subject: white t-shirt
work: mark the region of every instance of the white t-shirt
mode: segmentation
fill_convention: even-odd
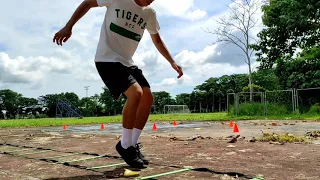
[[[137,4],[134,0],[97,0],[97,2],[100,7],[105,6],[107,7],[107,11],[105,15],[104,21],[101,29],[100,36],[95,57],[95,62],[120,62],[124,65],[128,67],[134,65],[133,56],[143,35],[145,29],[147,29],[150,34],[156,34],[160,28],[157,20],[155,11],[150,7],[142,7]]]

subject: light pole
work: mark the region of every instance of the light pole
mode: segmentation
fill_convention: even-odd
[[[84,88],[86,91],[86,98],[88,98],[88,91],[90,86],[85,86]],[[85,102],[85,107],[87,111],[87,99]]]
[[[88,91],[90,86],[85,86],[84,88],[86,91],[86,97],[88,97]]]

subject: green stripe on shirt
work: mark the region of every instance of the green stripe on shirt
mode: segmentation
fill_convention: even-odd
[[[110,24],[110,29],[111,31],[116,33],[120,35],[136,41],[139,42],[141,39],[141,35],[138,34],[130,31],[113,23]]]

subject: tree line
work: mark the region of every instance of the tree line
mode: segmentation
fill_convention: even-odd
[[[50,94],[39,96],[38,99],[25,97],[21,94],[8,89],[0,90],[0,111],[7,110],[6,118],[32,118],[55,117],[56,113],[57,99],[66,100],[81,111],[83,116],[107,116],[121,114],[125,101],[124,97],[118,101],[111,97],[111,92],[104,86],[101,93],[88,97],[81,98],[73,92],[68,92],[56,94]],[[201,84],[197,85],[191,93],[185,93],[179,94],[173,97],[167,91],[153,92],[154,102],[151,113],[155,114],[160,113],[164,113],[163,109],[165,105],[187,105],[191,112],[219,112],[227,110],[227,99],[228,93],[249,92],[250,89],[247,74],[234,74],[230,75],[224,75],[220,77],[211,77]],[[274,69],[262,69],[252,73],[253,85],[254,92],[260,92],[296,88],[320,87],[319,79],[312,78],[315,74],[319,73],[320,66],[318,62],[318,70],[313,70],[309,67],[314,65],[303,66],[298,62],[302,61],[303,57],[299,57],[297,61],[291,62],[281,62],[284,64]],[[309,98],[319,98],[319,92],[309,93]],[[288,78],[287,74],[295,74],[296,77]],[[304,81],[299,80],[302,75]],[[261,101],[258,99],[252,99],[255,101]],[[4,118],[3,113],[0,118]],[[320,60],[320,56],[317,58]]]
[[[256,25],[256,19],[253,18],[257,9],[253,5],[255,0],[245,0],[246,6],[239,5],[238,9],[230,9],[231,14],[229,18],[219,20],[220,27],[216,30],[208,32],[219,35],[218,41],[232,43],[236,45],[243,50],[246,62],[249,68],[249,74],[238,74],[226,75],[219,77],[211,77],[201,84],[197,85],[191,93],[182,93],[173,98],[169,93],[164,91],[158,92],[153,92],[154,98],[154,104],[152,109],[152,113],[163,113],[164,105],[187,105],[191,112],[212,112],[225,111],[228,105],[228,93],[250,92],[249,102],[260,101],[253,96],[253,92],[261,92],[277,90],[298,89],[313,88],[320,87],[320,29],[319,25],[320,7],[320,1],[316,0],[270,0],[268,4],[261,6],[263,14],[262,21],[265,28],[258,33],[258,39],[256,43],[250,44],[251,37],[249,37],[250,29]],[[101,93],[90,97],[80,98],[73,92],[43,95],[36,99],[24,97],[23,95],[8,89],[0,90],[0,112],[7,110],[6,118],[17,118],[17,114],[32,117],[54,117],[56,112],[56,103],[57,99],[66,99],[70,102],[82,112],[84,116],[104,116],[120,114],[125,101],[124,97],[118,101],[114,100],[107,88],[103,87]],[[307,109],[320,102],[320,94],[318,90],[305,93],[301,97],[300,101],[308,105]],[[255,53],[259,66],[256,71],[251,71],[251,53]],[[230,34],[230,29],[236,29],[241,31],[240,35]],[[4,118],[4,115],[0,113],[0,118]],[[299,48],[300,53],[296,53]]]
[[[39,96],[38,99],[25,97],[21,94],[8,89],[0,90],[0,111],[5,110],[7,111],[6,116],[8,118],[17,118],[19,114],[22,117],[34,116],[41,117],[55,117],[56,111],[57,100],[66,100],[81,111],[84,116],[104,116],[121,114],[125,101],[124,97],[118,101],[112,98],[111,94],[107,88],[103,87],[101,93],[89,97],[79,98],[79,96],[73,92],[68,92],[56,94],[50,94]],[[175,97],[172,97],[169,92],[163,91],[157,92],[153,92],[154,102],[152,109],[152,113],[163,113],[163,109],[165,105],[187,105],[191,112],[209,112],[226,111],[226,96],[228,92],[234,92],[247,91],[248,79],[246,74],[235,74],[233,75],[226,75],[216,78],[210,78],[203,83],[195,87],[191,93],[185,93],[179,94]],[[264,87],[271,90],[277,88],[272,82],[277,79],[273,71],[270,71],[271,75],[263,71],[259,71],[253,74],[256,80],[257,90],[264,89],[261,87]],[[264,78],[265,74],[268,74],[268,78]]]

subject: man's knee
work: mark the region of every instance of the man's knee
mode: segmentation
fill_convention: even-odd
[[[135,83],[131,85],[124,93],[129,100],[138,101],[140,101],[143,95],[143,91],[141,87],[138,83]]]
[[[151,106],[153,104],[154,100],[154,98],[151,91],[149,87],[145,87],[141,88],[143,89],[143,99],[146,101],[144,102]]]

